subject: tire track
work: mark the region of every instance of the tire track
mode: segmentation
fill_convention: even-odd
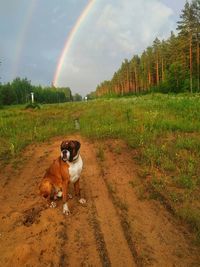
[[[63,257],[67,258],[67,266],[101,266],[101,263],[96,244],[95,238],[93,234],[93,230],[89,220],[88,206],[82,208],[76,199],[72,199],[74,200],[69,201],[69,207],[72,213],[68,216],[64,215],[62,216],[66,227],[63,232],[67,234],[67,239],[63,245],[62,244],[62,248],[61,263]],[[62,203],[59,209],[62,213]],[[66,266],[62,264],[61,266]]]
[[[97,213],[96,208],[94,204],[95,203],[92,203],[91,210],[90,220],[93,230],[93,231],[95,238],[98,251],[101,261],[102,266],[105,267],[110,267],[111,265],[111,264],[106,246],[106,245],[103,234],[100,227],[100,224],[97,218]]]
[[[106,248],[111,265],[112,266],[136,266],[131,253],[123,232],[118,215],[117,216],[116,210],[113,204],[103,178],[101,174],[101,169],[96,159],[96,152],[94,146],[88,142],[84,141],[83,143],[82,150],[83,160],[86,167],[84,169],[84,174],[86,187],[90,188],[91,195],[96,209],[94,213],[100,225],[101,231],[103,235],[105,242]],[[96,237],[97,241],[98,243],[98,237]]]
[[[188,239],[189,234],[184,235],[178,228],[174,219],[159,203],[147,200],[145,202],[138,199],[133,187],[131,187],[130,182],[136,180],[136,173],[137,167],[134,163],[126,145],[121,144],[121,153],[113,153],[113,149],[119,144],[108,142],[110,143],[105,143],[104,156],[105,159],[102,163],[102,170],[108,188],[111,188],[110,191],[114,204],[120,212],[120,205],[126,207],[124,214],[126,214],[126,220],[128,220],[130,228],[130,236],[132,234],[133,241],[137,252],[137,256],[142,265],[159,266],[172,266],[198,266],[198,262],[199,262],[197,250]]]

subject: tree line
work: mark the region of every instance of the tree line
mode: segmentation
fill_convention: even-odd
[[[36,86],[32,85],[30,81],[26,78],[22,79],[18,77],[15,79],[10,83],[2,84],[0,84],[0,105],[5,105],[24,104],[30,102],[31,98],[31,92],[35,93],[34,94],[34,98],[35,102],[40,103],[61,103],[71,101],[78,101],[82,100],[82,98],[78,93],[73,96],[71,91],[69,87],[63,88],[57,88],[53,86],[49,87]]]
[[[167,40],[160,40],[156,38],[151,46],[147,47],[140,56],[136,55],[135,54],[131,60],[126,59],[122,62],[121,66],[114,74],[111,80],[102,82],[96,89],[95,94],[97,97],[105,95],[122,95],[154,91],[158,91],[166,93],[171,92],[177,93],[186,91],[195,92],[200,92],[200,55],[199,51],[200,47],[200,0],[194,0],[190,3],[186,2],[181,14],[180,19],[177,23],[177,29],[178,33],[176,36],[172,30],[171,35]]]

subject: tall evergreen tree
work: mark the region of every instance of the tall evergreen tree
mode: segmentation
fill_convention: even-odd
[[[182,9],[182,13],[180,16],[181,20],[179,22],[178,20],[178,25],[177,30],[179,31],[179,35],[185,39],[186,43],[188,44],[189,50],[189,60],[190,78],[190,91],[193,92],[193,49],[192,51],[193,45],[193,35],[195,27],[195,18],[194,9],[193,9],[191,4],[187,2],[186,3],[183,10]]]
[[[194,32],[196,44],[196,52],[197,70],[197,90],[199,93],[200,89],[200,0],[193,0],[191,5],[194,13],[195,23],[194,28],[195,26],[195,32]]]

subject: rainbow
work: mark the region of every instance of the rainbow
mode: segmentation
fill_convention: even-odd
[[[30,5],[29,6],[25,16],[24,19],[23,25],[17,39],[19,40],[15,43],[18,45],[16,45],[14,61],[12,68],[12,76],[14,79],[17,75],[19,65],[21,56],[28,32],[29,27],[31,23],[37,4],[37,0],[32,0]]]
[[[93,5],[95,1],[96,0],[89,0],[89,2],[84,9],[81,14],[78,18],[74,26],[68,36],[65,42],[65,44],[60,56],[57,64],[56,69],[53,80],[53,85],[56,87],[58,83],[60,74],[62,70],[63,64],[67,54],[70,48],[75,36],[79,29],[82,23],[87,16]]]

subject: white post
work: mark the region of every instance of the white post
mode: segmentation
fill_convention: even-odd
[[[31,101],[33,105],[34,102],[34,92],[31,92]]]

